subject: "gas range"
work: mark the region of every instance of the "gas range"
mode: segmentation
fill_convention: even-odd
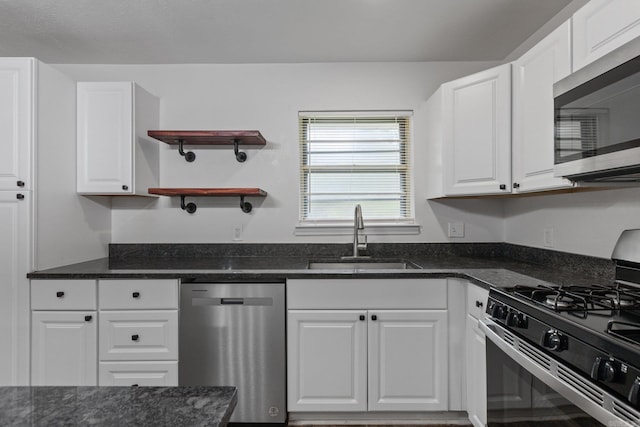
[[[611,284],[573,285],[553,285],[532,287],[515,285],[509,288],[491,288],[486,312],[489,318],[506,330],[524,339],[538,350],[565,365],[584,379],[586,383],[602,389],[622,406],[627,406],[633,412],[630,419],[634,419],[640,412],[640,230],[626,230],[621,236],[614,252],[616,267],[616,280]]]

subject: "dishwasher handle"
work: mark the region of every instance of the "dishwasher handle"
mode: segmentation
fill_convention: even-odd
[[[215,298],[207,297],[191,297],[191,306],[273,306],[273,298],[269,297],[213,297]]]

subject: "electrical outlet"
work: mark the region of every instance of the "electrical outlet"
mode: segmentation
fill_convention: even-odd
[[[543,241],[544,247],[553,248],[554,246],[554,229],[552,228],[544,228]]]
[[[462,222],[452,222],[448,223],[448,237],[464,237],[464,223]]]
[[[243,229],[242,225],[234,225],[232,226],[233,236],[233,241],[241,241],[242,239],[242,233]]]

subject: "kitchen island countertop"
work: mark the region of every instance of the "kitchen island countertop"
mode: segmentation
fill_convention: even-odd
[[[60,387],[50,386],[26,387],[0,387],[0,423],[4,426],[115,426],[226,426],[237,402],[236,387]]]

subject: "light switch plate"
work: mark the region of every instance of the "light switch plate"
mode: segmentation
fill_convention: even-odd
[[[448,237],[464,237],[464,223],[462,222],[449,222],[448,225]]]

